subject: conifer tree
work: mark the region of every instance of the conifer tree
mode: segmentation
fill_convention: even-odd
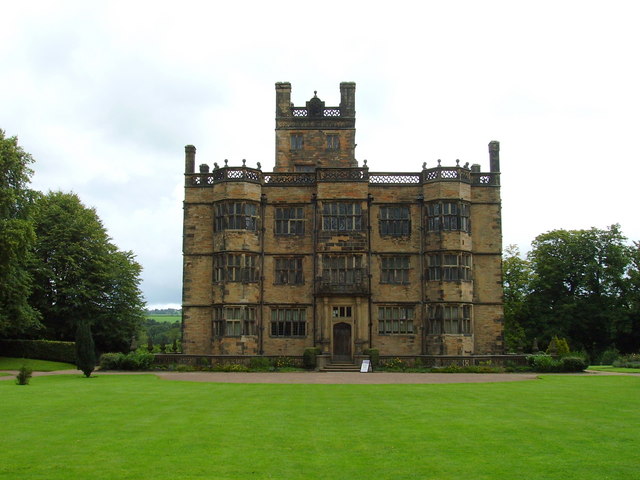
[[[78,322],[76,334],[76,360],[77,368],[83,372],[86,377],[90,377],[95,368],[96,362],[95,348],[90,326],[88,321],[82,320]]]

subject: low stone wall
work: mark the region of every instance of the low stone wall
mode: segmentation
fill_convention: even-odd
[[[486,365],[497,366],[527,366],[527,355],[486,355],[464,356],[439,356],[427,355],[387,356],[381,355],[379,359],[381,364],[396,359],[400,359],[410,366],[417,364],[427,367],[472,366]],[[178,354],[155,354],[154,364],[159,365],[186,365],[198,367],[209,368],[225,364],[239,364],[249,367],[253,358],[267,358],[273,362],[282,356],[251,356],[229,355],[200,355]],[[317,369],[331,363],[331,355],[317,355]],[[303,356],[287,356],[295,366],[303,367]],[[366,355],[358,355],[353,361],[359,365],[363,359],[370,357]]]
[[[407,365],[412,366],[418,363],[423,366],[428,367],[469,366],[489,365],[494,366],[527,366],[527,355],[489,355],[455,356],[451,355],[445,356],[424,355],[414,356],[399,356],[395,355],[391,356],[380,355],[380,363],[384,363],[396,359],[403,360]]]
[[[216,365],[231,364],[239,364],[248,367],[250,366],[252,358],[268,358],[271,362],[283,357],[277,356],[266,356],[248,355],[244,356],[238,355],[202,355],[180,354],[154,354],[154,364],[159,365],[186,365],[207,368],[215,367]],[[286,358],[291,360],[294,365],[301,368],[303,364],[303,356],[287,356]]]

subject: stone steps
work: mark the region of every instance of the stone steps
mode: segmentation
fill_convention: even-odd
[[[329,364],[318,370],[324,372],[356,372],[356,373],[360,371],[360,367],[352,363],[340,362],[336,362]]]

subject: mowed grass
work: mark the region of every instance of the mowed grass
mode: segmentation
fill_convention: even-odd
[[[616,367],[609,365],[598,365],[596,366],[589,366],[587,370],[592,370],[608,372],[625,373],[640,373],[640,368],[628,368]]]
[[[619,376],[546,376],[536,381],[484,384],[382,385],[209,384],[160,380],[153,375],[113,376],[98,375],[94,378],[67,376],[33,378],[30,386],[18,386],[9,381],[0,381],[0,417],[2,421],[0,473],[1,479],[234,479],[475,479],[596,480],[637,478],[640,440],[640,378]]]
[[[181,322],[182,317],[179,315],[167,315],[149,314],[151,315],[146,315],[146,318],[151,319],[152,319],[157,322],[162,323],[168,323]]]
[[[61,370],[76,369],[75,365],[68,363],[43,360],[7,357],[0,357],[0,370],[19,370],[23,365],[29,368],[33,371],[54,371]]]

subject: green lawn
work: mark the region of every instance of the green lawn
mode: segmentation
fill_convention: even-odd
[[[636,368],[624,368],[614,367],[610,365],[599,365],[595,366],[589,366],[587,370],[592,370],[609,372],[626,373],[640,373],[640,369]]]
[[[5,434],[0,436],[0,479],[105,479],[124,478],[161,480],[190,479],[354,479],[591,480],[636,478],[640,443],[640,378],[620,376],[543,376],[541,380],[508,383],[419,385],[327,385],[217,384],[163,381],[152,375],[97,377],[65,376],[32,378],[30,386],[19,386],[11,381],[0,381],[0,416]]]
[[[157,322],[165,323],[169,323],[180,322],[181,320],[181,316],[179,315],[168,315],[148,314],[150,315],[146,315],[146,318],[152,319]]]
[[[34,371],[52,371],[61,370],[76,369],[76,366],[68,363],[34,359],[29,359],[6,357],[0,357],[0,370],[19,370],[24,365],[30,368]]]

